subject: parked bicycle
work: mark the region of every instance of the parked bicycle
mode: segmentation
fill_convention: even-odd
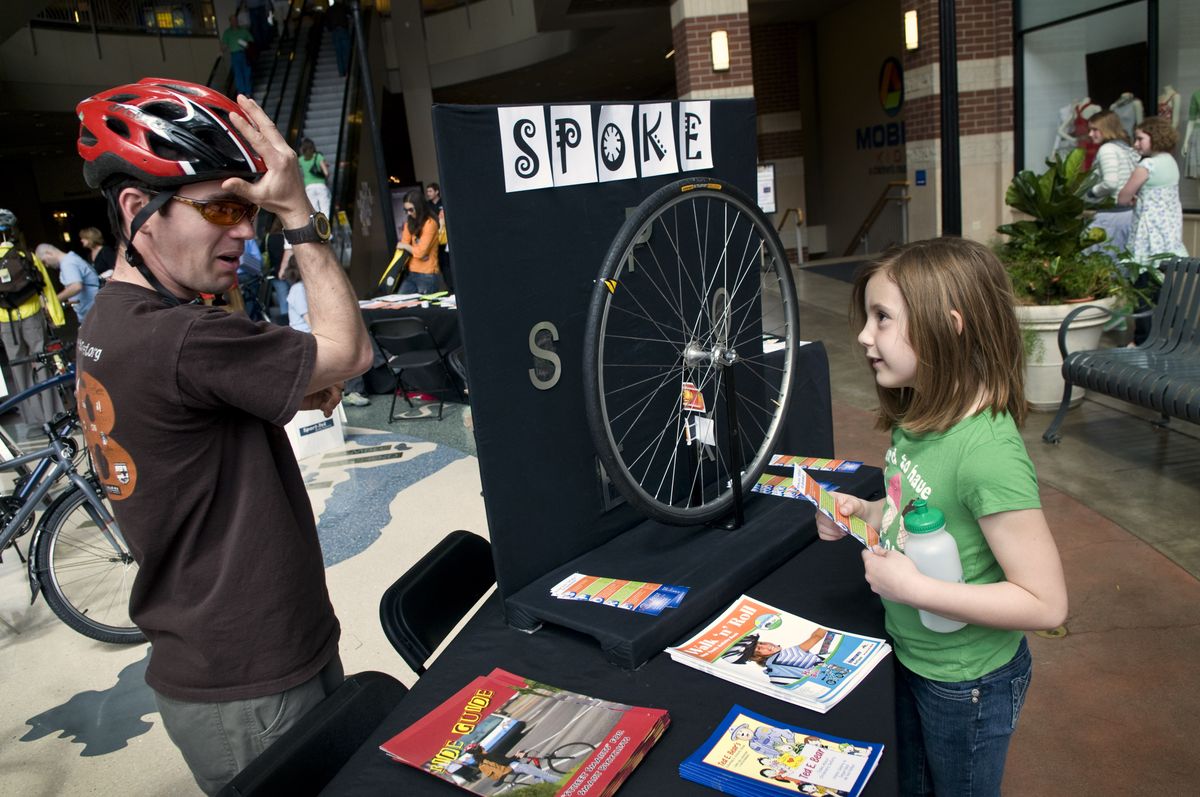
[[[69,409],[42,427],[48,438],[47,446],[25,454],[0,430],[0,469],[17,475],[11,494],[0,496],[0,555],[12,547],[28,568],[32,603],[41,592],[50,608],[65,624],[81,634],[103,642],[127,644],[146,640],[129,616],[128,605],[137,566],[106,503],[100,481],[73,435],[80,425],[71,394],[75,378],[74,367],[62,361],[63,352],[55,350],[12,362],[39,362],[61,371],[0,403],[0,415],[44,390],[60,390]],[[27,559],[17,546],[17,540],[33,528]],[[35,512],[45,503],[47,507],[35,525]],[[55,496],[51,491],[65,480],[65,488]]]

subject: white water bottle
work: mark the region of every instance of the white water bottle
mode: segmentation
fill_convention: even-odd
[[[912,560],[920,572],[938,580],[961,583],[963,579],[962,567],[955,539],[946,531],[944,515],[940,510],[930,506],[923,500],[915,500],[911,511],[904,516],[903,521],[908,533],[903,553]],[[964,627],[966,623],[946,618],[924,610],[918,610],[921,621],[928,629],[941,633],[949,633]]]

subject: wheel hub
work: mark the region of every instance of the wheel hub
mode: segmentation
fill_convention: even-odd
[[[693,340],[686,345],[683,354],[684,363],[690,367],[702,367],[711,365],[721,368],[730,367],[738,361],[739,356],[734,348],[726,346],[718,345],[706,349],[699,341]]]

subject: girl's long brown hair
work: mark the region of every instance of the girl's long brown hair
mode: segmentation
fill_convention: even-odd
[[[892,249],[857,272],[852,295],[851,317],[856,329],[861,329],[867,318],[865,296],[867,281],[877,273],[886,274],[899,288],[907,307],[907,336],[918,361],[914,386],[903,388],[876,388],[880,403],[875,427],[885,430],[899,426],[912,433],[944,431],[966,416],[981,394],[994,413],[1007,412],[1019,427],[1028,413],[1024,393],[1024,354],[1022,337],[1015,315],[1013,294],[1007,272],[994,253],[982,244],[958,238],[937,238]],[[951,310],[961,314],[963,330],[958,333]]]

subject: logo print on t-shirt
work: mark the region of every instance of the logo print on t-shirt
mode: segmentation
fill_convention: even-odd
[[[115,425],[116,417],[109,394],[102,384],[90,374],[82,373],[77,380],[77,403],[85,440],[95,468],[106,493],[111,500],[118,501],[129,497],[135,492],[137,481],[137,467],[127,451],[110,435]]]

